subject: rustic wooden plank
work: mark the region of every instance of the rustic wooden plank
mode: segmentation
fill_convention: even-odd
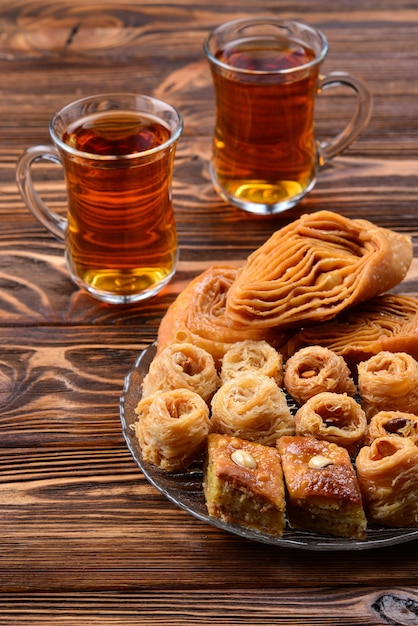
[[[361,591],[348,592],[331,589],[312,588],[306,591],[295,588],[284,591],[269,589],[256,593],[234,587],[227,591],[209,589],[203,592],[191,592],[187,589],[180,589],[176,592],[147,590],[143,592],[141,599],[128,590],[118,595],[111,592],[67,595],[53,594],[47,597],[42,594],[4,594],[0,600],[0,612],[2,605],[13,607],[4,616],[8,624],[50,624],[51,620],[58,625],[70,623],[75,626],[89,624],[109,624],[144,625],[175,626],[186,622],[190,626],[197,624],[236,624],[251,623],[261,625],[271,624],[274,619],[288,624],[297,619],[306,626],[344,624],[378,626],[388,623],[388,619],[399,619],[398,624],[407,624],[407,619],[412,624],[416,615],[417,599],[416,591],[406,588],[376,590],[369,587]]]

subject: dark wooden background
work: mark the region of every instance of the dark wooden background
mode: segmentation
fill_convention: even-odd
[[[418,542],[380,549],[348,553],[320,553],[272,547],[239,539],[198,521],[175,507],[147,483],[137,468],[122,438],[118,404],[124,378],[139,352],[155,339],[159,323],[169,305],[191,278],[216,261],[241,261],[275,230],[307,210],[330,209],[351,217],[362,217],[412,235],[418,244],[418,4],[407,0],[311,0],[227,1],[79,0],[1,1],[0,8],[0,624],[156,624],[161,625],[226,624],[373,624],[418,624]],[[62,246],[33,219],[22,202],[15,183],[15,162],[25,146],[48,142],[48,122],[54,111],[77,97],[107,91],[132,91],[157,95],[180,108],[186,125],[176,156],[174,196],[181,252],[178,274],[166,290],[148,303],[122,308],[101,305],[75,289],[66,272]],[[256,218],[230,207],[215,195],[207,171],[214,112],[212,86],[202,47],[207,32],[222,21],[257,13],[302,19],[323,29],[331,46],[323,71],[346,70],[366,79],[374,95],[374,107],[371,123],[354,145],[321,174],[315,189],[296,209],[275,218]],[[347,120],[353,101],[338,92],[327,92],[318,103],[318,137],[336,133]],[[59,168],[38,166],[36,175],[41,195],[55,210],[65,212],[65,193]],[[418,268],[416,258],[399,292],[418,295]]]

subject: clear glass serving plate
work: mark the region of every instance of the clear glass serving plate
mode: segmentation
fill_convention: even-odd
[[[197,464],[180,473],[168,473],[144,461],[133,428],[136,417],[134,410],[141,397],[141,385],[156,351],[155,343],[141,353],[126,377],[120,403],[120,414],[123,434],[129,449],[136,463],[148,481],[170,501],[200,520],[228,532],[233,533],[247,539],[283,547],[320,551],[343,550],[363,550],[397,544],[418,539],[418,529],[368,528],[366,539],[362,541],[321,535],[295,530],[288,527],[280,538],[224,522],[208,515],[202,488],[203,473],[201,464]]]

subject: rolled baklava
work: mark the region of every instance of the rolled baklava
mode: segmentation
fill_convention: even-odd
[[[374,440],[370,446],[365,446],[360,450],[356,460],[356,465],[359,484],[363,495],[364,504],[367,515],[370,520],[380,525],[395,527],[418,527],[418,447],[408,438],[386,436]]]
[[[264,375],[273,378],[279,387],[283,385],[283,358],[281,354],[265,341],[261,341],[245,340],[247,341],[238,342],[231,347],[223,357],[220,374],[221,381],[224,383],[243,374],[247,374],[252,373]]]
[[[343,358],[327,348],[320,346],[309,346],[301,349],[288,359],[285,366],[284,385],[289,393],[298,404],[302,404],[317,394],[323,392],[346,393],[352,395],[357,391],[352,379],[350,371]]]
[[[212,413],[211,423],[214,432],[235,436],[266,445],[275,445],[278,438],[283,435],[295,433],[294,418],[288,406],[286,396],[283,390],[279,388],[272,378],[262,375],[255,375],[250,373],[230,380],[223,384],[214,395],[211,403]]]
[[[383,351],[358,365],[358,387],[364,409],[369,420],[375,414],[383,410],[395,410],[412,413],[418,413],[418,362],[410,355],[406,353],[395,353]]]
[[[135,411],[138,418],[134,425],[135,433],[141,449],[143,460],[157,466],[166,471],[180,471],[186,468],[199,457],[206,446],[207,438],[210,431],[209,409],[206,403],[197,393],[184,389],[176,389],[169,391],[156,393],[140,400]]]
[[[177,343],[168,346],[157,354],[151,363],[148,371],[142,383],[142,396],[145,397],[157,391],[166,391],[174,389],[183,388],[196,392],[208,403],[220,384],[219,378],[212,355],[201,348],[189,343]]]
[[[354,455],[364,440],[367,429],[367,421],[365,413],[353,397],[347,395],[328,392],[323,392],[311,398],[299,408],[295,415],[295,426],[297,435],[310,435],[322,440],[332,442],[347,449],[350,455]]]
[[[388,436],[397,436],[411,439],[418,447],[418,416],[414,414],[396,411],[380,411],[372,417],[368,426],[367,437],[367,443],[371,443],[376,438]]]

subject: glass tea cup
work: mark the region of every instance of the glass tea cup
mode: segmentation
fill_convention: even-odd
[[[53,145],[39,145],[27,149],[17,163],[17,184],[28,208],[39,221],[58,238],[65,240],[66,259],[69,272],[76,284],[101,301],[114,304],[136,302],[153,296],[165,286],[175,273],[178,255],[176,228],[172,202],[172,179],[175,150],[183,125],[182,118],[175,108],[156,98],[128,93],[95,95],[70,103],[53,116],[49,128]],[[39,160],[49,160],[62,165],[67,188],[68,203],[66,219],[52,211],[40,198],[34,187],[31,171],[33,163]]]
[[[216,117],[210,173],[216,191],[228,202],[249,212],[268,215],[283,212],[298,203],[315,185],[318,168],[328,162],[353,142],[367,124],[370,118],[372,99],[367,86],[359,79],[343,72],[334,72],[321,77],[319,71],[328,51],[328,44],[324,35],[314,28],[299,22],[260,17],[234,20],[220,26],[210,33],[204,45],[214,84]],[[316,142],[314,131],[314,107],[317,94],[326,88],[344,85],[355,93],[357,106],[353,117],[341,133],[327,142]]]

